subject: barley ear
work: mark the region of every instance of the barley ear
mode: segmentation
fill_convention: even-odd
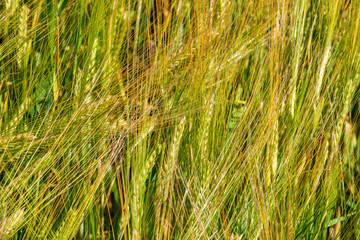
[[[3,239],[8,239],[12,237],[12,236],[23,220],[25,212],[23,211],[25,210],[20,209],[11,215],[5,218],[1,221],[0,222],[0,238]]]
[[[18,64],[21,69],[27,66],[27,59],[28,58],[30,49],[29,48],[30,46],[28,37],[27,24],[29,12],[29,8],[25,5],[23,5],[21,9],[20,15],[19,30],[19,36],[17,48],[17,60]]]

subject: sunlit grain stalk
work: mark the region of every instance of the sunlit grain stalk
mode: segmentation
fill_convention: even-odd
[[[227,0],[220,0],[220,15],[219,17],[221,22],[220,26],[223,28],[225,27],[226,23],[225,24],[225,19],[229,19],[228,18],[227,14],[229,13],[229,8],[231,5],[231,1]]]
[[[331,54],[331,44],[329,44],[325,49],[322,61],[320,65],[320,69],[318,77],[315,88],[315,103],[314,108],[315,106],[315,110],[317,110],[320,100],[320,93],[322,86],[324,76],[326,68],[329,58]]]
[[[329,153],[329,140],[326,139],[326,141],[317,160],[318,164],[314,165],[317,167],[313,170],[316,171],[315,177],[313,181],[313,187],[311,191],[311,196],[315,195],[312,199],[313,203],[311,204],[316,207],[316,190],[321,183],[321,177],[325,177],[323,176],[327,174],[327,169],[325,169],[327,161],[328,161]],[[321,215],[321,220],[319,221],[323,222],[326,216],[326,212]],[[315,238],[318,238],[320,231],[319,231],[315,233]],[[313,214],[315,214],[317,209],[313,208],[312,210]],[[325,203],[327,207],[328,206],[328,202],[326,201]]]
[[[96,64],[96,57],[99,45],[97,36],[95,39],[90,53],[89,66],[88,65],[89,70],[86,81],[85,89],[85,93],[88,94],[89,94],[89,92],[96,82],[95,80],[96,74],[95,76],[96,70],[95,66]],[[91,100],[91,94],[85,101],[85,103],[89,103]]]
[[[116,26],[116,19],[117,1],[112,1],[114,2],[110,5],[111,7],[111,13],[109,18],[108,25],[106,40],[106,49],[104,59],[104,63],[103,70],[104,68],[103,79],[104,77],[103,89],[107,92],[109,89],[111,85],[111,81],[113,78],[114,68],[116,64],[114,60],[113,51],[112,52],[114,45],[114,39],[113,39],[115,31],[114,27]]]
[[[149,127],[145,128],[145,131],[141,134],[137,140],[133,145],[131,148],[130,152],[133,152],[138,145],[152,132],[155,126],[153,125],[155,124],[149,124]]]
[[[14,14],[18,6],[18,0],[5,0],[5,8],[6,10],[8,15],[10,15]]]
[[[304,49],[303,43],[304,33],[304,29],[306,17],[307,8],[308,6],[307,1],[303,0],[302,1],[298,1],[297,0],[295,9],[296,15],[295,13],[295,18],[294,31],[293,29],[294,34],[293,36],[295,43],[295,51],[294,64],[292,65],[293,69],[292,77],[290,83],[290,92],[291,90],[290,99],[290,110],[292,117],[294,117],[295,105],[296,101],[297,83],[298,75],[300,60],[302,54],[302,50]]]
[[[168,154],[166,160],[162,164],[159,174],[158,179],[158,183],[156,195],[155,212],[155,216],[158,222],[160,229],[156,232],[157,236],[156,235],[157,239],[162,239],[162,234],[169,234],[166,225],[166,221],[167,209],[171,209],[171,198],[172,184],[173,186],[175,176],[174,176],[177,165],[177,161],[180,145],[186,122],[186,118],[184,116],[179,122],[176,126],[172,141],[169,147]],[[166,228],[162,230],[163,226]]]
[[[29,8],[25,5],[23,5],[21,9],[20,15],[19,26],[19,38],[17,46],[17,61],[20,68],[22,68],[26,67],[27,63],[27,59],[30,51],[30,48],[28,36],[27,24],[29,12]]]
[[[353,94],[354,87],[354,83],[358,83],[358,79],[352,80],[354,79],[350,79],[346,82],[344,94],[343,99],[344,97],[344,102],[342,108],[341,108],[339,117],[335,128],[334,145],[335,147],[338,146],[339,141],[343,131],[343,128],[346,116],[349,110],[351,102],[351,98]],[[359,78],[357,75],[356,78]]]
[[[60,27],[61,23],[60,22],[60,18],[53,10],[52,15],[54,16],[55,20],[52,24],[50,24],[51,28],[50,30],[51,46],[55,48],[55,52],[52,55],[52,65],[53,69],[52,74],[52,87],[54,102],[54,106],[57,104],[60,96],[61,78],[61,74],[59,66],[61,64],[59,60],[60,58]]]
[[[31,105],[31,99],[30,97],[26,97],[20,106],[17,114],[14,114],[14,117],[8,123],[7,127],[11,135],[14,134],[14,133],[16,129],[16,125],[20,123],[23,118],[25,114],[28,110]]]
[[[131,148],[130,153],[133,153],[136,148],[140,151],[134,153],[139,155],[137,158],[136,167],[134,163],[132,186],[132,193],[130,207],[131,212],[132,232],[132,239],[140,239],[142,231],[140,227],[141,221],[143,214],[143,200],[145,192],[145,184],[149,174],[153,167],[155,163],[155,157],[160,146],[152,152],[149,158],[142,161],[142,157],[145,156],[140,156],[142,153],[142,149],[146,143],[146,138],[150,135],[154,128],[154,122],[149,122],[148,126],[144,126],[141,134],[137,140]]]
[[[65,225],[59,231],[59,239],[69,239],[73,237],[76,233],[83,220],[84,215],[83,214],[89,207],[93,200],[96,192],[99,188],[111,163],[111,161],[106,161],[101,167],[98,171],[96,178],[84,197],[84,201],[81,201],[78,205],[77,209],[73,209],[67,213],[67,217],[65,221]],[[96,160],[100,162],[105,155]]]
[[[139,39],[140,23],[140,18],[142,9],[142,5],[143,1],[139,0],[137,6],[138,7],[137,10],[136,21],[135,32],[134,47],[132,56],[134,61],[137,56],[138,44]],[[133,62],[136,63],[136,61]]]
[[[209,153],[208,149],[209,143],[209,138],[210,126],[213,115],[214,109],[215,93],[214,93],[206,99],[205,100],[205,111],[203,124],[201,128],[200,135],[200,139],[201,139],[200,143],[201,143],[200,147],[201,151],[201,171],[203,172],[203,176],[201,190],[200,192],[205,193],[205,188],[206,190],[210,181],[210,173],[212,169],[211,158],[210,160],[208,152]]]
[[[278,166],[278,157],[279,149],[278,151],[279,139],[279,130],[278,132],[279,126],[279,121],[277,117],[276,119],[273,128],[272,135],[272,139],[270,145],[270,159],[272,176],[275,177],[276,175],[277,170]]]
[[[205,111],[202,117],[202,121],[200,127],[199,133],[200,163],[199,167],[196,171],[200,173],[199,178],[196,180],[200,183],[198,184],[199,189],[196,193],[196,201],[197,203],[194,207],[197,209],[194,218],[196,215],[196,221],[200,221],[203,229],[207,225],[211,223],[211,221],[206,223],[206,217],[204,220],[200,220],[205,216],[209,217],[216,212],[212,204],[209,204],[212,188],[214,182],[219,180],[213,175],[214,168],[210,154],[209,143],[209,135],[212,129],[210,128],[213,116],[215,104],[215,92],[211,94],[212,95],[209,94],[205,97],[204,110]],[[201,237],[203,233],[199,233]]]
[[[14,233],[17,229],[23,220],[25,212],[23,209],[20,209],[12,214],[12,215],[6,217],[0,221],[0,238],[3,239],[11,239]]]
[[[344,103],[340,111],[340,115],[337,121],[334,132],[334,135],[332,139],[332,147],[333,151],[331,153],[331,158],[338,159],[340,162],[340,168],[344,167],[342,158],[338,158],[338,154],[341,146],[339,146],[340,139],[342,135],[346,116],[349,110],[351,102],[351,97],[353,96],[354,86],[354,82],[357,86],[359,83],[359,75],[355,75],[356,80],[350,79],[346,82],[344,94],[343,99],[344,97]],[[335,236],[338,236],[340,227],[341,227],[341,222],[338,222],[333,229],[334,231]],[[336,212],[337,217],[340,217],[341,213],[341,211],[340,207],[337,207]]]
[[[74,87],[73,91],[74,93],[75,98],[79,100],[76,103],[77,110],[79,108],[82,103],[80,100],[82,96],[81,97],[82,89],[82,80],[84,76],[83,72],[79,67],[76,69],[74,68]]]
[[[5,0],[5,14],[6,18],[10,19],[14,13],[15,13],[18,8],[19,2],[18,0]],[[9,21],[5,20],[4,23],[4,32],[6,36],[8,33],[8,31]]]
[[[135,180],[136,186],[134,186],[134,192],[131,205],[132,213],[131,211],[132,217],[132,222],[133,226],[132,235],[133,239],[140,239],[142,232],[140,228],[140,224],[143,217],[143,208],[144,210],[143,201],[144,197],[146,188],[146,182],[155,164],[156,156],[161,149],[161,145],[159,145],[153,152],[143,165],[137,168],[138,172],[135,175]]]
[[[338,5],[338,1],[335,1],[335,2],[331,4],[331,15],[329,16],[329,20],[328,20],[330,23],[327,30],[327,35],[322,60],[320,64],[320,68],[318,78],[316,82],[315,91],[315,101],[314,110],[317,111],[320,103],[320,94],[322,86],[324,76],[328,61],[331,55],[331,51],[334,32],[335,26],[337,19]]]

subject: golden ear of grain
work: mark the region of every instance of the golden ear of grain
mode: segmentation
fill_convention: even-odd
[[[7,13],[10,17],[13,13],[14,15],[14,13],[18,7],[18,0],[5,0],[5,8],[7,12]]]
[[[21,223],[23,219],[25,213],[23,209],[20,209],[11,215],[7,217],[0,222],[0,238],[3,239],[7,239],[11,238],[12,235],[16,229]]]

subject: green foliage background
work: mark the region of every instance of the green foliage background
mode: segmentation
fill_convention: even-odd
[[[207,0],[2,0],[0,7],[0,239],[341,239],[360,239],[359,216],[359,138],[360,0]]]

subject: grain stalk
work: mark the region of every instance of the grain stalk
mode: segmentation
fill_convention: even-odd
[[[12,238],[13,235],[17,229],[24,219],[25,211],[22,209],[19,210],[15,212],[11,215],[5,218],[0,221],[0,238],[6,240],[4,239],[8,239]]]
[[[314,108],[315,112],[320,110],[319,109],[320,99],[320,95],[326,68],[328,63],[328,61],[331,55],[331,48],[335,25],[337,20],[338,2],[339,1],[335,1],[335,3],[331,6],[332,14],[330,17],[330,24],[328,28],[326,40],[322,60],[320,64],[320,68],[315,88],[315,99]]]
[[[201,143],[200,147],[201,153],[201,167],[200,165],[201,170],[199,169],[203,174],[203,178],[201,180],[202,183],[200,192],[202,195],[205,194],[206,190],[209,186],[211,174],[212,167],[211,160],[209,156],[209,136],[211,121],[213,116],[214,108],[215,94],[214,92],[211,96],[206,98],[205,101],[205,111],[203,124],[201,128],[200,135]]]
[[[163,163],[159,173],[158,180],[158,188],[156,193],[155,216],[158,223],[158,228],[159,228],[156,232],[156,239],[163,239],[170,236],[170,230],[167,224],[171,220],[168,212],[172,207],[172,187],[174,183],[175,173],[177,166],[178,157],[180,146],[181,141],[185,126],[186,122],[186,118],[184,116],[176,126],[172,141],[171,142],[169,151],[166,159]]]
[[[21,9],[20,15],[19,30],[19,38],[17,46],[17,60],[18,64],[21,69],[26,68],[27,64],[28,57],[31,50],[30,48],[28,32],[27,27],[28,16],[30,11],[28,7],[24,4]]]
[[[294,33],[293,37],[295,42],[295,51],[294,64],[292,64],[293,71],[291,80],[290,81],[290,113],[294,119],[295,105],[296,101],[297,83],[299,68],[300,60],[302,52],[304,48],[304,43],[303,45],[304,37],[304,29],[308,5],[306,0],[296,1],[295,12],[296,12],[295,16],[294,27],[293,33]]]

